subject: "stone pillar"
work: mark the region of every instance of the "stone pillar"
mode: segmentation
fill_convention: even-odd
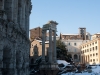
[[[49,63],[52,63],[52,31],[53,30],[49,29]]]
[[[14,5],[13,1],[15,0],[5,0],[5,9],[7,16],[8,20],[13,21],[13,12],[14,14],[13,9],[13,3]]]
[[[46,31],[44,30],[42,30],[42,62],[45,62],[45,37]]]
[[[53,38],[54,44],[54,48],[53,46],[54,50],[53,48],[54,52],[53,50],[54,54],[53,52],[54,56],[53,54],[54,58],[54,63],[58,63],[56,61],[56,30],[52,31],[54,32],[54,37]]]
[[[4,0],[0,0],[0,10],[4,10]]]

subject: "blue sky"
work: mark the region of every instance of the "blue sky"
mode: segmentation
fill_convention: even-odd
[[[32,9],[30,17],[30,29],[40,26],[41,27],[50,20],[53,20],[59,23],[57,27],[57,31],[58,31],[57,33],[59,36],[60,32],[63,33],[78,33],[78,28],[81,27],[86,27],[87,32],[90,32],[92,34],[96,34],[94,33],[100,32],[100,0],[31,0],[32,2]]]

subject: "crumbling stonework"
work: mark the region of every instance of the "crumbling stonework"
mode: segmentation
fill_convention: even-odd
[[[31,0],[0,0],[0,75],[29,75],[29,50],[30,46],[29,35],[29,16],[31,12]]]

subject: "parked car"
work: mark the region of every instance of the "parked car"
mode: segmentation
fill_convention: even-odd
[[[64,70],[67,65],[69,64],[71,63],[69,63],[64,60],[57,60],[58,66],[60,71]]]
[[[78,69],[73,65],[68,65],[65,67],[66,71],[70,72],[74,71],[74,72]]]

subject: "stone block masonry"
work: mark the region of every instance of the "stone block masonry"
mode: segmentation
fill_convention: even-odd
[[[29,75],[29,51],[30,47],[29,34],[29,18],[31,11],[32,6],[31,4],[31,0],[0,0],[0,75]]]

